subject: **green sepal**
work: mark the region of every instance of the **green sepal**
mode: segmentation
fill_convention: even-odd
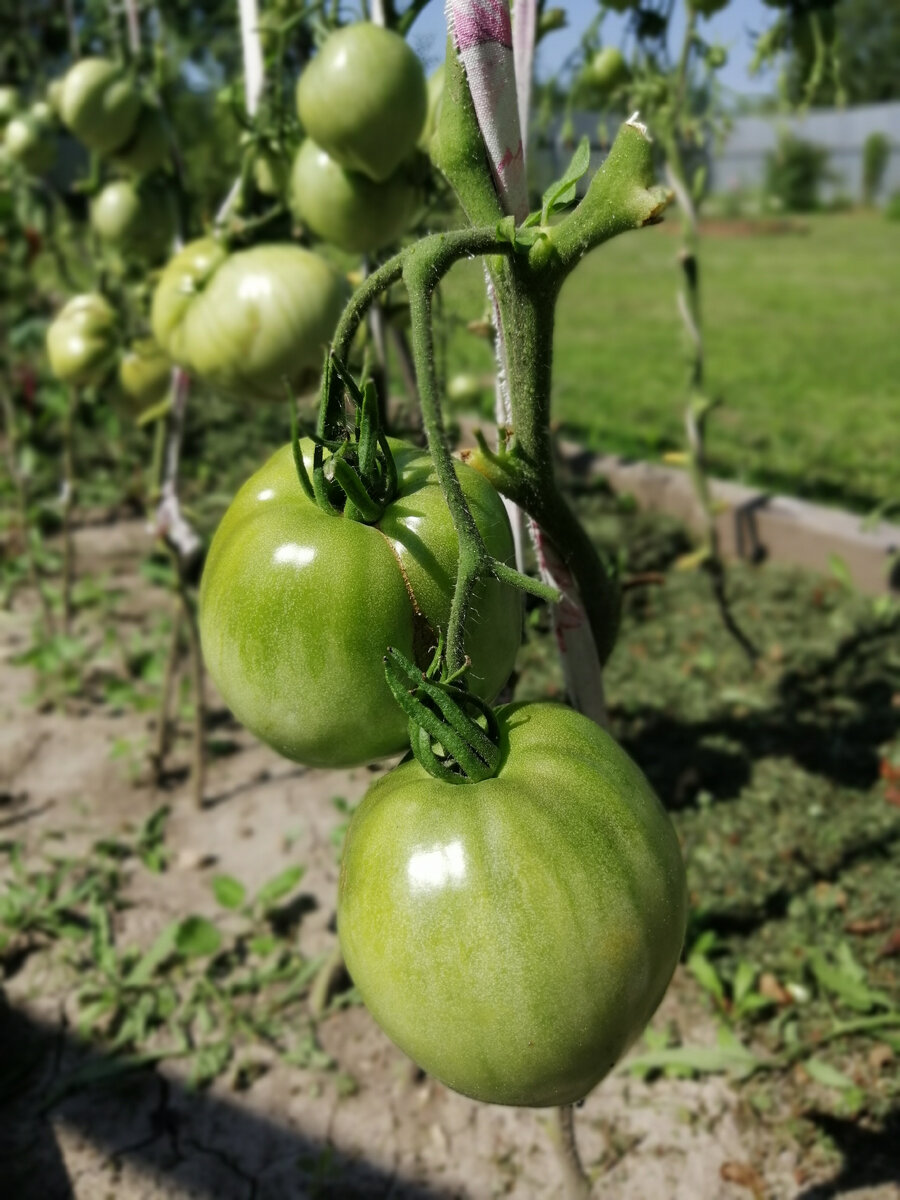
[[[421,671],[398,650],[390,647],[384,660],[386,679],[394,697],[409,718],[410,745],[414,756],[430,775],[450,783],[481,782],[494,776],[500,766],[499,729],[494,712],[486,702],[468,692],[460,673],[451,682],[437,682]],[[479,718],[484,720],[486,728],[482,728]]]
[[[289,392],[290,412],[290,429],[292,453],[298,479],[304,492],[310,501],[315,502],[316,497],[304,462],[299,439],[299,431],[296,407],[296,403],[293,397]]]
[[[362,479],[353,466],[343,456],[335,455],[332,459],[334,478],[347,497],[347,503],[344,510],[344,516],[368,524],[375,523],[383,514],[383,505],[378,504],[369,494]]]

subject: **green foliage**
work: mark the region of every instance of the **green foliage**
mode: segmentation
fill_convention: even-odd
[[[802,213],[815,211],[819,206],[819,194],[821,185],[827,177],[828,152],[821,146],[790,134],[784,134],[776,149],[767,155],[765,188],[768,195],[784,211]]]
[[[884,214],[887,219],[894,222],[900,222],[900,191],[894,191],[885,206]]]
[[[763,224],[739,227],[732,236],[708,236],[703,245],[707,375],[712,388],[727,398],[709,435],[709,472],[783,492],[865,511],[900,493],[900,468],[895,451],[900,372],[900,294],[883,263],[900,255],[900,227],[871,214],[849,217],[815,216],[792,230],[768,232]],[[665,223],[659,230],[613,242],[570,277],[561,295],[554,346],[554,416],[566,434],[599,450],[653,460],[683,446],[683,423],[674,397],[683,385],[679,318],[672,303],[673,236]],[[477,264],[457,266],[444,288],[449,357],[459,370],[479,377],[495,368],[490,345],[466,332],[466,321],[483,311],[483,281]],[[491,396],[482,415],[492,417]],[[615,332],[598,339],[597,328]]]
[[[868,205],[873,205],[882,185],[890,154],[890,142],[882,132],[871,132],[863,144],[863,168],[862,172],[863,202]]]
[[[228,911],[239,910],[240,921],[229,919],[228,928],[202,914],[190,913],[163,926],[146,949],[119,942],[117,916],[125,907],[126,874],[137,862],[155,873],[165,869],[164,823],[169,811],[164,807],[151,814],[132,838],[97,842],[90,853],[76,858],[24,858],[20,845],[6,843],[0,863],[0,970],[19,955],[48,947],[71,978],[78,1034],[103,1042],[111,1056],[59,1077],[42,1101],[47,1109],[67,1095],[172,1057],[188,1059],[192,1085],[203,1086],[227,1070],[243,1042],[262,1039],[292,1063],[326,1070],[334,1064],[316,1046],[314,1033],[301,1008],[321,960],[306,960],[295,948],[292,924],[276,906],[289,899],[303,875],[304,867],[293,864],[262,885],[251,903],[245,904],[246,888],[233,878],[218,875],[212,883],[216,897]],[[237,1066],[235,1087],[244,1077]]]

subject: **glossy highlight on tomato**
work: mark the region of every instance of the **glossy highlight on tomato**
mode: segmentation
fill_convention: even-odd
[[[390,440],[399,479],[398,493],[374,526],[323,512],[301,489],[289,445],[280,450],[241,489],[223,519],[211,544],[201,584],[199,610],[203,655],[213,680],[237,718],[259,737],[288,758],[311,765],[332,767],[362,764],[406,749],[407,719],[394,700],[384,677],[383,658],[390,645],[427,667],[439,630],[447,628],[459,547],[456,534],[429,455],[411,444]],[[491,579],[476,591],[466,637],[472,690],[493,699],[510,675],[521,639],[522,594]],[[460,462],[456,468],[465,495],[490,554],[511,564],[513,557],[512,535],[501,499],[482,476]],[[301,442],[305,462],[312,469],[313,444]]]
[[[352,818],[343,852],[338,901],[338,931],[346,966],[375,1019],[393,1041],[427,1072],[464,1095],[490,1103],[541,1107],[576,1103],[602,1079],[644,1028],[663,997],[680,955],[687,921],[685,872],[674,827],[642,772],[612,738],[587,718],[562,705],[527,703],[498,707],[501,765],[494,779],[458,785],[435,780],[414,759],[403,763],[373,785]]]

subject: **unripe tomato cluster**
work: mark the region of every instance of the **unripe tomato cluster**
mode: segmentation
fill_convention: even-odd
[[[342,859],[338,901],[338,930],[346,964],[372,1014],[391,1038],[428,1072],[465,1095],[492,1103],[543,1106],[576,1102],[600,1081],[640,1033],[662,999],[680,954],[687,918],[685,877],[678,842],[668,817],[640,770],[603,730],[562,704],[514,704],[497,709],[500,765],[493,777],[474,784],[433,779],[416,760],[405,762],[378,780],[352,818]],[[403,442],[389,441],[398,477],[397,496],[371,526],[320,510],[298,481],[291,446],[284,447],[242,488],[215,534],[200,585],[200,627],[205,661],[226,702],[251,730],[287,757],[318,767],[350,766],[405,749],[408,723],[386,687],[380,660],[390,644],[424,668],[449,617],[459,545],[428,455]],[[511,671],[520,639],[521,595],[490,580],[476,595],[466,636],[472,690],[489,700]],[[456,474],[490,554],[511,562],[512,536],[501,500],[483,477],[461,463]],[[299,445],[308,472],[313,471],[313,442]]]
[[[60,117],[67,128],[88,149],[101,157],[112,158],[123,167],[141,174],[147,174],[164,166],[168,156],[168,142],[162,117],[158,109],[144,97],[136,80],[129,70],[106,58],[88,57],[77,62],[64,77],[58,99]]]
[[[296,154],[290,181],[290,200],[293,213],[313,234],[348,251],[369,253],[397,239],[410,223],[422,201],[416,171],[410,160],[423,133],[429,110],[429,92],[420,62],[400,34],[362,21],[332,33],[299,79],[297,90],[298,116],[307,136]]]

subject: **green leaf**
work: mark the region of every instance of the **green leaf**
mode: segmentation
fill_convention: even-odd
[[[821,951],[815,948],[809,951],[807,962],[820,988],[832,995],[848,1007],[860,1012],[866,1013],[877,1007],[888,1009],[892,1007],[889,997],[883,993],[872,990],[860,976],[861,969],[847,949],[839,966],[830,963]]]
[[[181,921],[177,928],[175,943],[177,951],[186,957],[199,957],[211,955],[217,952],[221,944],[221,935],[217,927],[207,919],[199,916],[190,916]]]
[[[828,559],[829,569],[833,577],[840,583],[849,590],[854,590],[854,584],[850,570],[845,560],[835,553],[830,553]]]
[[[651,1051],[627,1062],[625,1067],[630,1073],[643,1076],[656,1071],[668,1071],[672,1068],[678,1075],[687,1072],[694,1074],[728,1074],[737,1079],[747,1078],[766,1063],[747,1049],[726,1026],[721,1026],[717,1033],[717,1046],[687,1046]]]
[[[588,137],[584,136],[580,141],[564,174],[560,179],[551,184],[542,197],[542,205],[541,224],[546,224],[550,216],[573,203],[576,197],[576,185],[588,170],[590,163],[590,146]]]
[[[755,966],[743,960],[738,964],[733,983],[733,998],[736,1005],[740,1008],[746,999],[748,999],[756,979],[757,972]]]
[[[824,1085],[839,1090],[849,1090],[856,1086],[852,1079],[822,1059],[811,1058],[804,1061],[802,1065],[811,1078]]]
[[[246,896],[246,890],[242,884],[231,876],[223,875],[216,875],[212,881],[213,893],[218,903],[223,907],[230,910],[236,910],[244,903]]]
[[[294,890],[306,871],[303,866],[293,866],[286,869],[262,886],[256,897],[256,902],[265,912]]]
[[[707,958],[701,954],[692,953],[687,961],[687,966],[700,985],[716,999],[719,1004],[724,1003],[724,991],[722,982],[713,966]]]
[[[148,982],[161,964],[176,950],[181,924],[177,921],[170,924],[163,929],[149,949],[138,961],[125,980],[127,986],[140,986]]]

